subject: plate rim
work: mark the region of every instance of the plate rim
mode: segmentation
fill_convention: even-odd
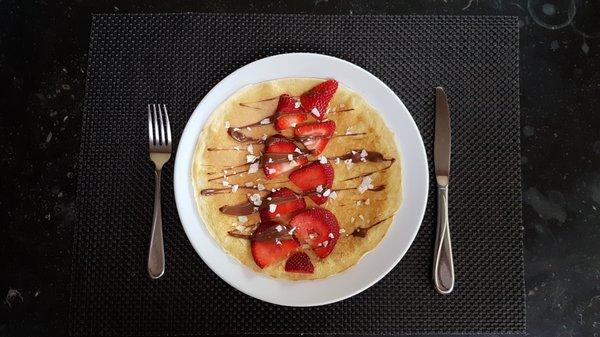
[[[286,306],[307,307],[329,304],[349,298],[367,289],[385,277],[400,261],[414,242],[422,223],[427,203],[429,184],[429,168],[422,136],[412,116],[396,93],[377,77],[363,68],[348,61],[332,56],[315,53],[284,53],[270,56],[253,61],[237,69],[225,77],[212,88],[208,92],[197,105],[187,121],[178,143],[175,159],[173,182],[176,206],[180,221],[188,240],[196,252],[207,266],[224,281],[234,288],[247,295],[269,303]],[[398,214],[405,205],[407,200],[405,193],[405,171],[404,154],[397,135],[397,130],[393,130],[400,153],[402,166],[403,201],[399,209],[394,216],[394,221],[383,238],[375,248],[368,252],[354,265],[347,270],[323,279],[298,281],[293,281],[278,279],[256,272],[236,260],[221,247],[208,232],[198,212],[194,195],[189,195],[189,188],[193,189],[191,178],[191,166],[193,162],[193,153],[197,143],[198,137],[208,118],[214,109],[208,112],[202,121],[202,108],[220,90],[225,90],[217,105],[235,92],[247,85],[275,79],[294,77],[315,77],[313,76],[273,76],[269,79],[240,84],[233,89],[227,90],[220,88],[225,86],[243,72],[268,62],[280,62],[283,58],[303,58],[327,60],[349,67],[376,82],[397,103],[408,117],[409,123],[408,127],[417,133],[418,139],[415,149],[422,162],[417,165],[424,164],[424,169],[421,176],[421,183],[423,192],[417,210],[418,223],[408,236],[409,242],[407,246],[394,256],[393,260],[369,281],[342,295],[324,300],[308,300],[295,303],[287,303],[285,299],[271,298],[239,286],[234,280],[229,279],[223,270],[218,269],[209,262],[209,256],[204,256],[202,247],[192,239],[193,234],[190,222],[194,222],[186,215],[189,211],[185,203],[192,203],[192,210],[196,219],[207,234],[209,238],[227,258],[251,272],[279,283],[290,284],[298,284],[306,282],[315,283],[323,283],[333,278],[342,277],[350,270],[354,269],[372,253],[380,248],[396,224]],[[188,161],[189,153],[182,153],[184,149],[181,145],[188,142],[192,142],[187,151],[192,153],[192,158]],[[363,95],[360,91],[351,87],[349,88]],[[389,124],[388,120],[382,114],[382,118]],[[199,129],[195,128],[199,122]]]

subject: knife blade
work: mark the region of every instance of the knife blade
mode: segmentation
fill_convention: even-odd
[[[436,107],[435,128],[434,151],[434,160],[436,179],[438,186],[447,187],[449,182],[450,161],[451,153],[451,138],[450,117],[450,113],[445,92],[442,87],[436,87]]]

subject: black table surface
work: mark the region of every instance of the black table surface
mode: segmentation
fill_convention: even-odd
[[[0,336],[63,335],[67,333],[72,232],[81,125],[91,13],[168,12],[247,12],[252,13],[381,14],[515,15],[519,17],[521,77],[521,126],[527,310],[527,329],[530,336],[600,336],[600,109],[600,1],[568,0],[490,1],[478,0],[350,1],[323,0],[305,1],[166,1],[2,0],[0,4],[0,161],[2,170],[0,208]]]

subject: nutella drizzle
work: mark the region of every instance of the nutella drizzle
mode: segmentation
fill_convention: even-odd
[[[366,237],[368,230],[383,222],[391,218],[393,215],[390,216],[385,218],[374,223],[367,227],[359,227],[354,230],[350,235],[357,237],[361,237],[362,238]]]
[[[231,206],[227,205],[220,207],[219,210],[224,214],[237,216],[248,215],[258,212],[261,209],[269,208],[269,204],[274,204],[276,205],[294,200],[301,198],[301,196],[293,195],[294,196],[273,197],[269,200],[265,198],[262,198],[262,205],[258,206],[249,201],[236,205]]]

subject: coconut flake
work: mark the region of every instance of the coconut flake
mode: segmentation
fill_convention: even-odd
[[[277,207],[277,205],[275,204],[269,204],[269,211],[270,213],[274,213]]]
[[[301,154],[302,154],[302,152],[297,146],[294,151],[295,152]]]
[[[294,106],[295,110],[296,109],[300,108],[301,104],[300,100],[296,100]]]
[[[244,232],[246,231],[246,227],[242,225],[236,224],[234,224],[235,229],[239,232]]]
[[[363,149],[360,154],[360,157],[363,158],[367,157],[368,155],[367,151],[364,149]]]
[[[291,125],[291,127],[296,127],[297,123],[293,122],[289,125]]]
[[[276,238],[275,241],[277,245],[282,245],[282,243],[280,239],[278,238]]]
[[[370,183],[372,183],[372,179],[371,176],[366,176],[365,178],[364,176],[360,185],[357,189],[361,195],[363,193],[371,187],[374,186]]]
[[[257,193],[254,194],[250,196],[250,200],[254,205],[259,206],[262,204],[262,200],[261,196]]]
[[[236,151],[240,151],[240,147],[236,146],[234,148]]]
[[[293,235],[293,234],[296,229],[296,227],[292,227],[288,232],[289,235]]]
[[[323,190],[323,186],[321,185],[317,185],[316,188],[316,192],[321,193]]]
[[[268,168],[268,170],[267,168],[268,174],[272,174],[276,173],[276,170],[272,168]]]
[[[322,164],[326,164],[328,161],[326,157],[324,156],[320,156],[319,158],[319,162]]]
[[[225,180],[222,181],[223,186],[229,186],[229,182]]]
[[[249,154],[251,155],[246,155],[246,162],[248,163],[252,163],[258,158],[255,155]]]
[[[287,157],[288,161],[290,161],[294,160],[294,156],[292,154],[288,154]]]
[[[259,163],[254,163],[249,166],[248,173],[251,174],[257,172],[259,167]]]
[[[355,222],[355,218],[353,217],[351,217],[351,221],[349,222],[354,223]]]
[[[251,127],[247,127],[245,128],[249,131],[252,131]]]
[[[236,127],[232,130],[235,131],[240,131],[240,128]]]
[[[365,219],[364,216],[362,215],[363,214],[359,215],[359,217],[364,223]]]
[[[269,158],[268,161],[268,163],[273,163],[273,159],[271,158]]]
[[[239,190],[239,185],[235,184],[236,185],[232,185],[231,188],[233,193],[237,192],[238,188]]]
[[[246,216],[238,216],[238,221],[242,223],[246,223],[248,221],[248,217]]]
[[[329,233],[328,236],[328,237],[333,239],[334,238],[334,234],[333,233]]]
[[[338,198],[337,197],[337,193],[334,191],[333,190],[329,196],[329,198],[334,199]]]
[[[253,146],[251,143],[249,146],[248,144],[247,151],[251,154],[253,154]]]
[[[264,118],[264,119],[260,121],[261,126],[262,125],[265,125],[270,123],[270,118]]]
[[[340,164],[341,160],[339,157],[336,157],[335,162],[335,164]]]
[[[340,228],[339,231],[340,234],[344,233],[347,231],[343,228]]]
[[[309,236],[309,239],[315,239],[317,236],[317,234],[313,233],[311,233],[307,236]]]
[[[264,185],[259,183],[258,185],[257,183],[257,188],[260,192],[261,191],[265,189],[265,186]]]
[[[229,121],[225,121],[224,124],[225,128],[228,129],[230,128],[230,122]]]
[[[253,186],[253,182],[247,182],[243,185],[246,187],[252,187]]]
[[[368,197],[365,201],[365,205],[370,205],[370,200]]]
[[[332,190],[329,189],[325,190],[325,192],[323,192],[322,196],[324,197],[328,197],[331,193],[331,191]]]
[[[265,134],[263,134],[261,138],[261,140],[265,141],[267,139],[267,135]]]
[[[321,115],[319,111],[315,106],[311,111],[311,113],[317,117],[320,117]]]
[[[283,231],[283,226],[279,225],[278,224],[275,228],[277,232],[279,232]]]
[[[322,246],[324,247],[328,247],[326,246],[330,243],[328,242],[330,241],[326,240],[322,242]]]

